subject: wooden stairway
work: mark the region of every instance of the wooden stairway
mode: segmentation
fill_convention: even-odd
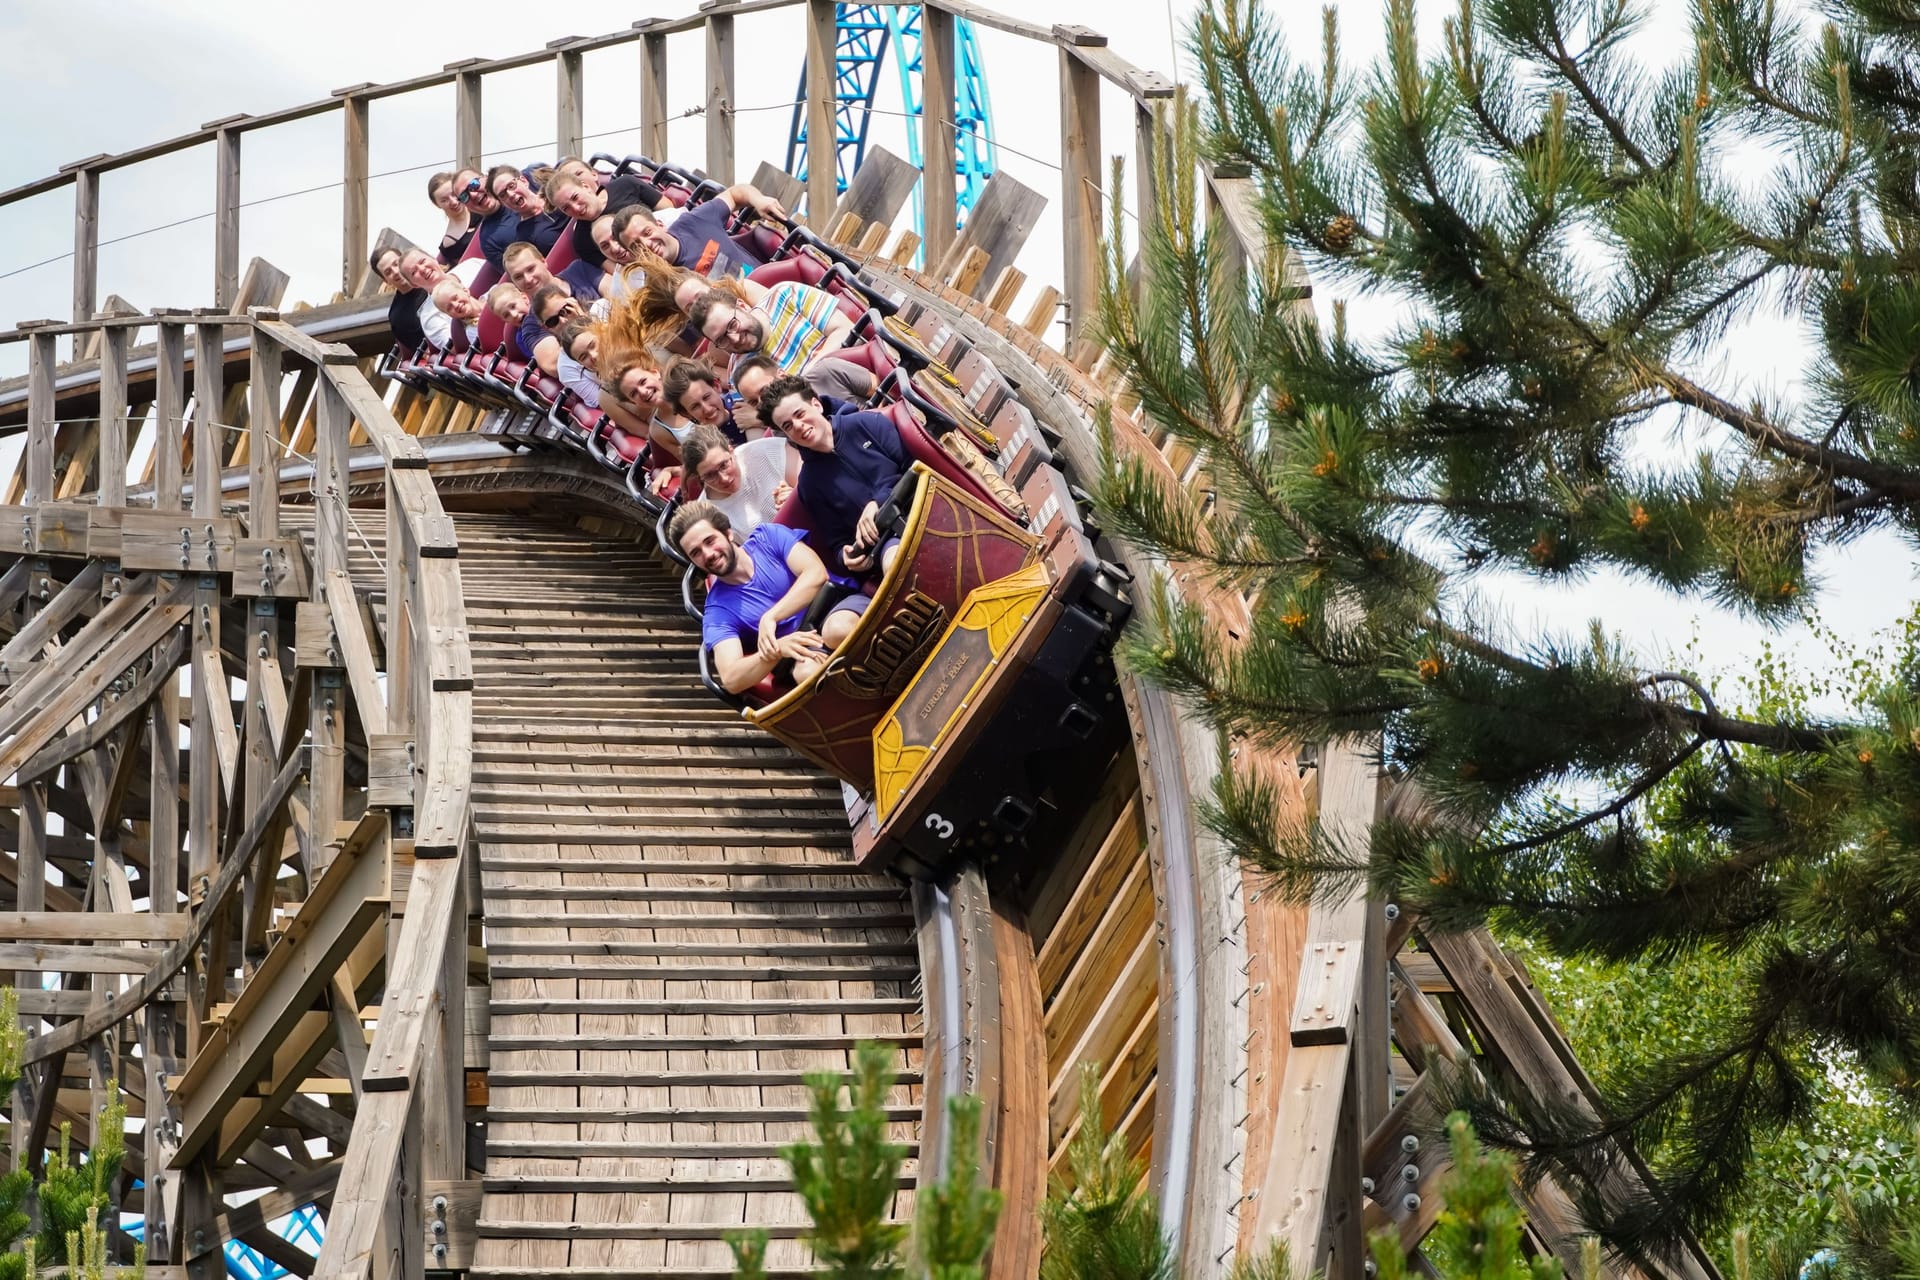
[[[898,883],[854,872],[838,785],[715,702],[692,675],[697,628],[681,609],[676,585],[647,549],[504,515],[457,518],[475,681],[475,813],[492,990],[486,1165],[473,1277],[699,1277],[731,1273],[724,1233],[758,1225],[771,1232],[770,1274],[808,1275],[812,1260],[796,1237],[807,1220],[777,1150],[806,1134],[804,1072],[846,1068],[856,1043],[874,1039],[897,1048],[896,1138],[912,1144],[921,1107],[921,1017],[911,906]],[[895,1211],[910,1213],[910,1158]]]

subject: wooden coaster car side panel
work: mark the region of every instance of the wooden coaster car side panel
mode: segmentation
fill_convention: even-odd
[[[990,507],[917,463],[920,482],[905,526],[899,556],[855,630],[822,671],[766,707],[748,711],[747,718],[863,793],[874,784],[871,734],[890,705],[916,673],[968,596],[980,587],[1015,574],[1039,559],[1042,542]]]

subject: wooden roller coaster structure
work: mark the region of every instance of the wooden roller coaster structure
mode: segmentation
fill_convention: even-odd
[[[1061,84],[1060,279],[1015,320],[1020,252],[1046,200],[1001,173],[956,236],[951,173],[920,175],[928,241],[887,232],[911,187],[891,178],[833,192],[829,0],[718,0],[693,15],[375,86],[76,164],[4,194],[0,206],[71,186],[75,200],[74,317],[0,332],[26,349],[26,376],[0,386],[0,431],[25,438],[0,514],[0,776],[12,778],[0,827],[0,966],[14,971],[31,1037],[7,1129],[13,1153],[38,1168],[59,1124],[85,1149],[106,1088],[118,1080],[137,1120],[119,1203],[142,1218],[154,1276],[218,1276],[231,1240],[304,1277],[725,1275],[725,1229],[768,1227],[776,1275],[808,1274],[801,1213],[776,1152],[804,1128],[800,1077],[875,1039],[898,1050],[891,1120],[913,1154],[895,1209],[944,1154],[943,1100],[963,1091],[985,1098],[987,1164],[1006,1201],[990,1273],[1012,1280],[1037,1271],[1039,1201],[1075,1130],[1079,1063],[1098,1063],[1101,1108],[1146,1166],[1187,1276],[1217,1276],[1236,1250],[1278,1237],[1338,1280],[1362,1275],[1364,1232],[1390,1225],[1412,1246],[1435,1221],[1443,1157],[1419,1138],[1431,1064],[1446,1058],[1591,1106],[1594,1092],[1525,972],[1485,934],[1439,935],[1381,901],[1289,906],[1225,859],[1196,816],[1224,755],[1269,772],[1300,814],[1355,832],[1404,797],[1369,770],[1366,742],[1315,743],[1297,759],[1220,741],[1161,691],[1115,675],[1127,729],[1087,801],[1022,865],[910,884],[859,871],[840,790],[816,768],[712,700],[691,675],[696,633],[626,487],[584,452],[502,445],[499,410],[387,380],[385,308],[366,280],[369,103],[451,84],[460,162],[479,161],[481,84],[489,73],[548,62],[557,74],[557,152],[581,152],[584,53],[639,46],[643,143],[664,152],[667,38],[689,32],[705,41],[706,175],[733,180],[734,21],[793,4],[803,11],[811,76],[809,222],[889,295],[961,381],[990,370],[1082,478],[1097,466],[1095,412],[1173,483],[1207,485],[1197,463],[1143,417],[1091,338],[1099,275],[1103,94],[1131,105],[1144,208],[1170,81],[1124,62],[1087,28],[1039,25],[956,0],[924,6],[925,102],[951,102],[955,18],[1056,49]],[[210,142],[216,163],[212,309],[140,311],[98,293],[99,181],[104,173]],[[341,292],[327,305],[278,311],[286,276],[238,256],[241,138],[332,111],[344,122]],[[1133,577],[1200,600],[1229,635],[1247,627],[1247,608],[1185,568],[1101,544]],[[1244,256],[1265,255],[1245,176],[1210,168],[1191,176]],[[1547,1182],[1524,1192],[1536,1247],[1573,1261],[1580,1228],[1568,1195]],[[327,1219],[317,1258],[268,1225],[309,1204]],[[1697,1247],[1656,1273],[1618,1264],[1611,1276],[1713,1277]],[[951,121],[928,109],[922,155],[952,155]],[[757,181],[797,198],[790,180],[763,164]]]

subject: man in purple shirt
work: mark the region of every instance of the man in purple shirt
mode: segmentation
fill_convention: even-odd
[[[821,668],[834,649],[851,634],[869,600],[867,596],[853,595],[835,605],[818,632],[799,629],[806,610],[829,579],[824,564],[805,542],[803,532],[772,523],[760,525],[742,541],[735,541],[728,517],[711,503],[696,501],[680,509],[669,526],[669,537],[697,568],[712,577],[702,615],[702,643],[712,648],[716,676],[731,693],[745,692],[790,661],[793,681],[799,685]]]

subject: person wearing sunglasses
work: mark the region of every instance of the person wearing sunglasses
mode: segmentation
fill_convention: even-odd
[[[515,341],[522,351],[545,372],[557,376],[563,351],[554,333],[569,319],[590,319],[585,307],[571,292],[568,285],[547,273],[544,282],[534,285],[529,291],[518,277],[511,281],[529,297],[529,309],[515,331]]]
[[[504,251],[514,243],[527,242],[536,245],[543,255],[551,250],[570,222],[566,215],[548,205],[540,189],[554,171],[547,166],[532,166],[524,170],[504,164],[492,168],[486,176],[485,188],[514,219],[514,229],[499,246],[503,258],[487,258],[504,271]],[[483,253],[491,255],[493,242],[502,234],[496,230],[491,237],[482,234]]]
[[[447,216],[447,226],[439,246],[438,257],[443,264],[451,266],[463,258],[486,218],[499,209],[499,205],[485,190],[481,173],[472,167],[464,167],[455,171],[435,173],[428,181],[429,199]]]

